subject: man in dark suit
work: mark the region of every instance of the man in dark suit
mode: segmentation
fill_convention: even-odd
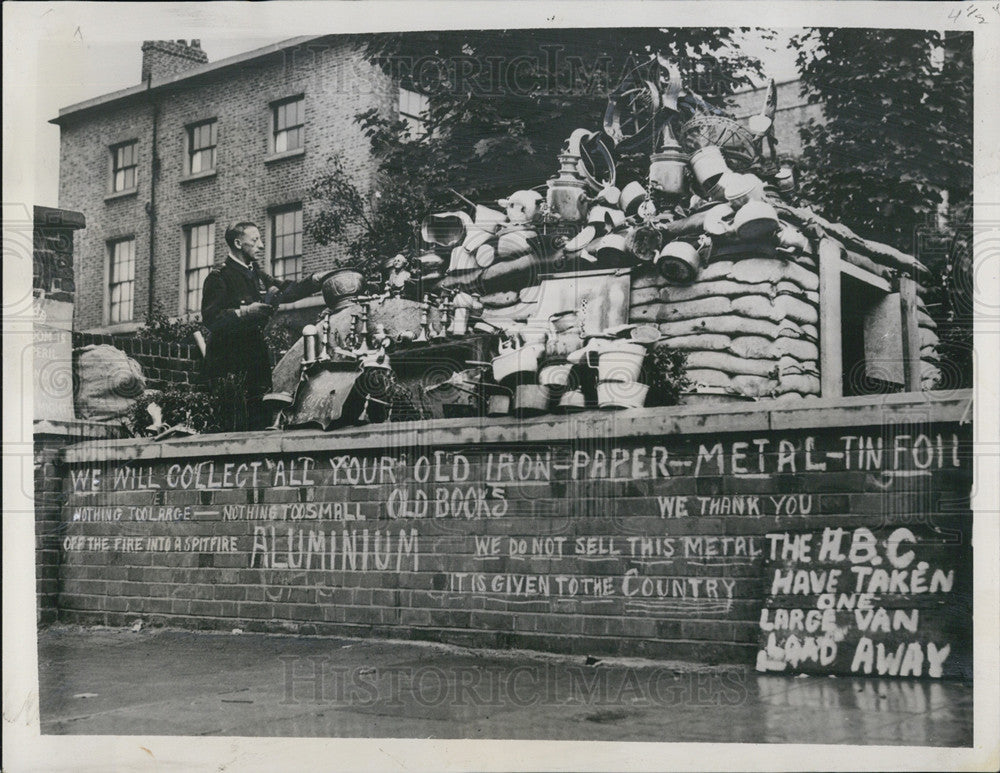
[[[320,290],[321,278],[315,274],[299,282],[276,280],[261,270],[257,261],[264,255],[264,243],[259,228],[253,222],[243,221],[228,227],[224,237],[229,250],[228,260],[208,273],[203,287],[202,320],[210,332],[205,358],[206,375],[218,386],[222,377],[233,376],[237,386],[237,403],[243,398],[243,405],[234,405],[230,431],[266,429],[270,418],[261,398],[271,389],[271,364],[263,331],[277,305],[301,299]]]

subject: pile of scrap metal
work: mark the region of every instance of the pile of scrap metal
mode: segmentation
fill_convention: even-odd
[[[558,158],[557,174],[535,189],[517,191],[495,202],[476,203],[453,191],[463,206],[424,218],[419,249],[387,261],[388,277],[378,293],[361,296],[360,275],[335,275],[324,289],[328,307],[318,326],[311,326],[276,369],[274,403],[283,407],[286,426],[341,423],[371,416],[373,404],[386,409],[390,350],[468,334],[482,314],[513,309],[531,298],[542,276],[599,269],[628,269],[632,288],[627,323],[608,331],[592,331],[569,322],[580,308],[559,309],[540,329],[509,324],[496,327],[491,360],[474,363],[431,388],[451,387],[468,394],[478,413],[528,415],[548,410],[638,407],[645,403],[642,362],[651,345],[665,345],[686,351],[695,394],[720,398],[801,397],[819,394],[817,250],[821,239],[832,238],[844,247],[844,259],[884,279],[906,274],[920,282],[928,272],[917,260],[886,245],[870,242],[796,204],[794,170],[778,161],[773,123],[777,105],[774,81],[770,82],[761,112],[742,124],[712,107],[683,84],[675,65],[657,56],[630,72],[610,97],[602,131],[574,130]],[[933,324],[918,298],[925,388],[937,380]],[[643,180],[618,181],[615,156],[639,150],[648,151],[648,176]],[[359,379],[365,374],[382,373],[356,401],[353,411],[344,411]]]

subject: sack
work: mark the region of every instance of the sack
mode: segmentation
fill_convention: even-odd
[[[125,353],[110,345],[90,345],[77,350],[76,372],[78,379],[78,386],[75,396],[75,411],[79,418],[95,421],[108,421],[127,416],[135,401],[144,394],[145,382],[139,363],[128,357]]]

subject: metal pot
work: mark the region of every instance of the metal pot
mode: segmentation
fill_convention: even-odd
[[[467,230],[472,224],[472,220],[465,212],[455,211],[428,215],[424,220],[421,227],[421,236],[425,242],[445,247],[453,247],[459,244],[464,240]]]
[[[612,233],[602,237],[600,244],[595,253],[598,258],[605,261],[610,261],[621,260],[625,258],[628,251],[627,240],[624,235]]]
[[[716,146],[710,145],[697,150],[691,155],[690,163],[695,177],[702,189],[707,191],[715,184],[724,173],[730,171],[720,148]]]
[[[538,359],[540,352],[538,347],[534,345],[514,349],[512,345],[501,345],[501,353],[492,359],[492,366],[494,378],[498,383],[516,374],[536,374],[538,363]]]
[[[324,300],[328,308],[335,310],[342,308],[349,299],[359,293],[364,288],[364,274],[352,268],[345,267],[339,269],[328,275],[323,283],[322,292]]]
[[[662,237],[657,228],[643,225],[632,229],[626,236],[626,247],[637,259],[647,262],[654,260],[662,245]]]
[[[688,284],[696,278],[701,266],[701,260],[698,250],[691,244],[681,241],[673,241],[666,245],[660,252],[656,259],[656,267],[663,278],[671,284]]]
[[[736,213],[734,220],[734,227],[741,239],[751,240],[760,239],[775,233],[780,226],[779,220],[776,211],[772,205],[764,201],[753,200],[742,206]]]
[[[647,198],[647,193],[644,187],[638,181],[632,181],[623,188],[621,193],[620,204],[621,209],[629,216],[634,215],[639,206]]]

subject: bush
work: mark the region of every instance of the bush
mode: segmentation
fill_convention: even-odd
[[[686,374],[687,366],[687,354],[683,351],[671,349],[662,345],[654,348],[649,355],[646,367],[648,382],[650,386],[648,400],[649,405],[670,406],[679,404],[681,393],[692,383]]]
[[[187,345],[195,343],[193,336],[194,332],[203,329],[198,316],[189,321],[170,318],[164,311],[160,303],[155,303],[152,313],[147,312],[143,325],[135,333],[137,339]]]
[[[147,409],[151,403],[156,403],[162,410],[162,423],[168,427],[183,425],[198,433],[210,433],[231,431],[234,407],[245,399],[245,388],[241,377],[228,376],[213,380],[210,390],[204,391],[174,387],[159,391],[148,391],[135,402],[127,418],[126,426],[133,436],[148,436],[156,433],[151,430],[152,418]]]

